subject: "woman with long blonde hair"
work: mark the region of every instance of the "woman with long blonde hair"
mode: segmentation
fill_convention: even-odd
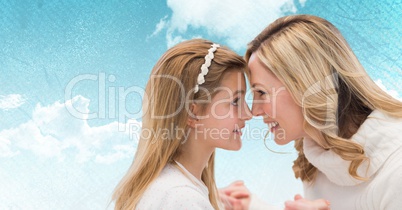
[[[245,125],[245,121],[252,117],[244,98],[246,89],[244,72],[246,64],[243,58],[227,48],[202,39],[196,39],[180,43],[173,47],[163,54],[152,70],[151,76],[146,86],[146,92],[143,104],[143,114],[141,134],[137,151],[130,169],[116,188],[113,198],[115,202],[115,209],[220,209],[214,176],[214,161],[215,147],[230,150],[239,150],[241,146],[241,130]]]
[[[294,163],[293,169],[296,177],[303,181],[306,199],[326,198],[331,204],[331,209],[401,209],[402,200],[396,198],[402,196],[402,102],[393,98],[379,87],[368,75],[337,28],[325,19],[309,15],[295,15],[280,18],[268,26],[249,44],[245,57],[248,63],[249,71],[247,71],[254,94],[252,113],[256,116],[262,116],[273,134],[275,142],[280,145],[286,144],[294,140],[298,156]],[[297,202],[289,202],[290,207],[303,204],[303,200],[299,197]]]

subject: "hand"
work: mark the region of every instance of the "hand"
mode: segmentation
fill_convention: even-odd
[[[285,210],[330,210],[330,205],[329,201],[322,199],[320,199],[312,201],[304,199],[301,195],[297,195],[294,197],[294,201],[286,201],[285,204]]]
[[[245,186],[243,182],[244,181],[235,181],[228,186],[219,190],[219,196],[225,207],[225,210],[246,210],[249,208],[250,200],[251,200],[249,191]]]

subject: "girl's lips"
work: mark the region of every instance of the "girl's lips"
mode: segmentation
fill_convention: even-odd
[[[235,133],[241,136],[242,134],[241,129],[242,129],[246,126],[245,125],[241,126],[241,127],[234,130],[232,131]]]
[[[236,134],[241,136],[242,134],[241,130],[234,130],[233,132]]]

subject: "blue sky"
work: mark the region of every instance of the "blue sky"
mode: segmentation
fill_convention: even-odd
[[[100,1],[96,3],[77,1],[62,2],[39,0],[30,2],[10,1],[0,1],[0,98],[0,209],[103,209],[107,207],[113,189],[129,166],[136,148],[136,134],[140,127],[141,92],[155,63],[167,48],[183,40],[201,37],[229,46],[240,54],[244,54],[247,43],[272,21],[281,16],[291,14],[311,14],[323,17],[331,21],[340,29],[374,81],[396,98],[402,99],[402,22],[402,1],[356,1],[352,0],[328,1],[321,0],[283,1],[274,0],[242,1],[223,0],[218,3],[211,0],[203,1],[170,0],[166,1]],[[289,154],[275,154],[266,149],[260,136],[255,137],[245,136],[243,149],[238,152],[218,151],[217,164],[217,184],[223,186],[237,179],[243,179],[252,191],[268,202],[280,204],[302,190],[299,182],[293,178],[291,167],[295,154],[291,145],[280,147],[267,143],[271,149],[289,152]],[[265,129],[259,118],[248,122],[248,129]]]

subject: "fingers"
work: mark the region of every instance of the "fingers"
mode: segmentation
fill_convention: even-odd
[[[303,199],[303,198],[300,194],[296,194],[294,197],[294,201],[295,200]]]
[[[318,200],[313,201],[315,207],[319,210],[325,210],[329,209],[330,205],[330,202],[326,200],[322,199],[318,199]]]
[[[241,210],[243,209],[243,205],[241,201],[241,200],[231,197],[227,197],[229,196],[225,197],[225,199],[221,199],[225,207],[225,210]]]
[[[296,200],[294,201],[286,201],[285,204],[285,210],[328,210],[330,209],[330,205],[329,201],[322,199],[320,199],[312,201],[306,200],[302,198],[300,198],[301,196]],[[296,199],[296,195],[295,198]]]
[[[247,198],[251,195],[250,194],[248,191],[235,191],[231,193],[230,196],[238,199]]]
[[[235,181],[228,186],[219,190],[220,192],[228,196],[233,196],[239,198],[248,197],[250,194],[249,190],[245,186],[243,181]]]
[[[285,210],[298,210],[302,209],[306,210],[309,209],[313,209],[310,205],[304,202],[290,201],[286,201],[285,204]]]
[[[228,186],[224,188],[219,189],[219,196],[224,204],[225,206],[225,210],[231,209],[233,210],[237,210],[248,209],[248,208],[250,201],[250,193],[249,191],[244,184],[244,182],[239,180],[232,183]]]

